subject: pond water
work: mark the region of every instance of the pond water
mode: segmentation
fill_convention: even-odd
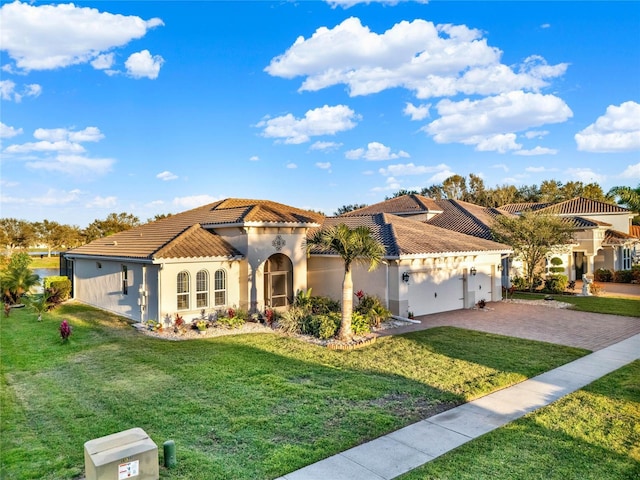
[[[41,280],[42,280],[47,277],[54,276],[58,276],[59,274],[59,269],[57,268],[34,268],[36,269],[32,269],[33,273],[39,275],[40,279]]]

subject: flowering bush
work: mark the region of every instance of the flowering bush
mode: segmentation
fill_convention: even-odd
[[[66,342],[69,338],[72,332],[72,328],[67,321],[68,320],[63,320],[61,323],[59,330],[63,342]]]

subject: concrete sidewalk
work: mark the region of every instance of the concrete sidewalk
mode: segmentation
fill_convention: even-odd
[[[538,376],[429,418],[288,474],[275,480],[382,480],[391,479],[420,466],[457,447],[555,401],[620,368],[640,358],[640,333]]]

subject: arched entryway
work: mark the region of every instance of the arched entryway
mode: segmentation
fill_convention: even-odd
[[[265,262],[264,273],[264,295],[265,305],[269,307],[285,307],[293,303],[293,265],[288,256],[278,253],[273,255]]]

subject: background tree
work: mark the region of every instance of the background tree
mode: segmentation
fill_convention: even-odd
[[[338,254],[344,262],[344,277],[342,286],[341,321],[338,337],[344,341],[350,341],[352,337],[351,321],[353,310],[353,295],[352,264],[359,263],[369,264],[369,272],[377,268],[385,253],[385,248],[378,240],[374,238],[370,229],[362,226],[352,229],[343,223],[333,227],[325,228],[319,230],[307,240],[307,253],[316,248],[322,252]]]
[[[467,192],[466,180],[465,177],[456,174],[449,177],[444,180],[442,184],[443,193],[447,199],[460,200],[464,200],[466,196]]]
[[[170,213],[167,213],[169,214],[157,214],[152,218],[147,219],[147,223],[155,222],[156,221],[166,218],[170,217],[174,214]]]
[[[633,220],[634,225],[640,225],[640,183],[635,189],[628,186],[615,186],[609,190],[608,195],[616,199],[618,204],[630,209],[636,216]]]
[[[344,205],[340,207],[334,212],[334,216],[339,216],[349,212],[357,210],[365,207],[369,205],[365,204],[350,204],[348,205]]]
[[[96,220],[87,227],[84,232],[85,239],[87,243],[99,238],[101,238],[133,228],[140,225],[139,217],[123,212],[118,214],[114,213],[110,213],[104,220]]]
[[[517,217],[505,216],[496,217],[492,232],[494,239],[499,242],[509,245],[513,248],[516,255],[522,260],[525,272],[525,277],[529,290],[533,291],[535,277],[544,266],[543,261],[546,255],[555,246],[565,244],[572,240],[571,226],[564,220],[556,216],[539,214],[531,211],[526,211]]]
[[[411,195],[418,194],[418,190],[412,190],[402,189],[389,196],[385,197],[385,201],[390,199],[395,198],[406,195]]]
[[[442,185],[434,185],[436,184],[421,189],[420,194],[427,197],[438,200],[445,198],[443,190]]]
[[[11,255],[15,249],[20,248],[27,249],[32,245],[36,239],[36,233],[35,229],[31,223],[23,220],[12,218],[2,218],[0,221],[0,242],[2,243],[2,247],[6,249],[9,255]]]
[[[50,257],[53,249],[61,247],[58,245],[59,231],[62,227],[59,223],[45,219],[41,222],[37,222],[33,224],[36,234],[37,242],[47,248],[47,256]]]

